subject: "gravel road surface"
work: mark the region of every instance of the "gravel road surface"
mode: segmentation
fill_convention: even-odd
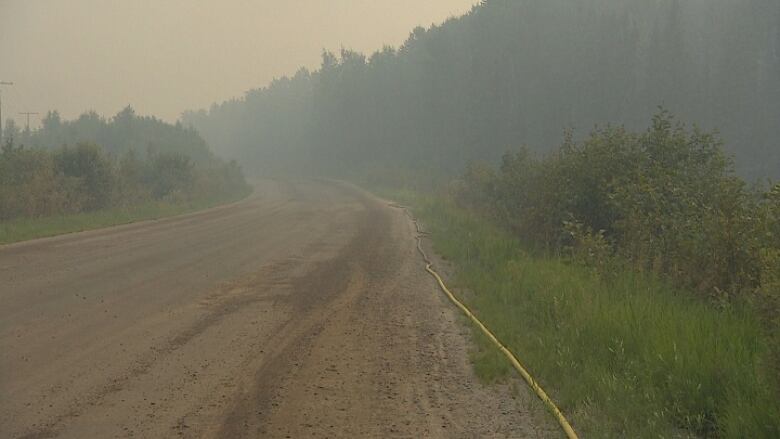
[[[258,183],[255,194],[241,202],[194,214],[0,247],[0,438],[139,438],[466,437],[550,437],[550,427],[541,428],[535,400],[523,389],[511,393],[506,386],[485,386],[476,379],[468,360],[470,342],[467,328],[427,275],[415,250],[414,227],[403,212],[347,184],[319,181],[290,182],[268,181]]]

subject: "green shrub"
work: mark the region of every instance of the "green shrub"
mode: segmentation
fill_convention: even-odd
[[[55,153],[55,162],[56,170],[66,178],[78,180],[78,186],[84,201],[80,207],[84,210],[89,211],[105,208],[112,204],[113,191],[116,185],[114,165],[104,153],[101,148],[93,144],[80,143],[73,149],[66,146]]]
[[[53,155],[40,151],[34,151],[14,147],[10,143],[5,146],[0,154],[0,221],[18,217],[33,217],[49,215],[62,212],[73,212],[81,210],[86,201],[79,190],[80,184],[78,179],[67,177],[58,172]]]
[[[594,131],[583,143],[575,143],[569,134],[559,151],[543,159],[532,158],[526,151],[505,155],[498,173],[483,165],[469,167],[457,188],[455,197],[463,207],[484,212],[520,235],[525,241],[554,250],[575,246],[584,235],[576,236],[565,225],[577,224],[593,236],[600,235],[612,252],[631,262],[639,269],[669,276],[685,286],[710,296],[727,297],[754,291],[760,280],[760,251],[765,242],[758,232],[760,225],[757,221],[758,198],[735,174],[731,162],[724,154],[720,143],[714,135],[694,129],[689,131],[665,111],[654,117],[651,128],[643,134],[631,133],[622,128],[609,127]]]
[[[605,410],[619,415],[612,427],[631,437],[638,431],[674,436],[674,426],[697,434],[733,437],[778,437],[780,365],[780,184],[765,193],[748,187],[736,174],[717,137],[694,128],[690,130],[662,110],[645,133],[631,133],[620,127],[600,128],[579,144],[568,133],[562,147],[548,157],[536,158],[523,151],[505,155],[498,171],[482,165],[468,168],[453,194],[458,205],[501,226],[533,250],[545,249],[544,255],[565,255],[570,267],[557,262],[539,263],[495,245],[496,238],[471,239],[473,231],[448,230],[450,235],[466,236],[456,247],[447,237],[438,239],[449,244],[443,251],[449,258],[461,258],[469,288],[479,292],[475,304],[488,312],[493,325],[506,325],[505,337],[517,339],[522,352],[539,351],[540,368],[553,376],[567,376],[582,370],[587,387],[572,383],[576,411]],[[672,431],[649,426],[633,431],[628,422],[645,409],[646,423],[671,421]],[[513,304],[524,316],[520,324],[504,313]],[[524,341],[531,333],[545,342],[537,347]],[[558,358],[544,349],[562,349]],[[603,358],[620,355],[611,365]],[[465,221],[455,228],[475,227]]]
[[[189,193],[192,189],[195,176],[192,162],[188,157],[181,154],[171,153],[153,154],[146,178],[148,184],[152,189],[153,196],[158,199],[173,198],[183,198],[185,194]]]
[[[432,239],[436,250],[454,264],[458,274],[454,283],[473,310],[520,358],[570,418],[583,437],[630,438],[684,437],[775,438],[780,434],[780,401],[777,397],[777,379],[772,374],[770,351],[762,324],[751,307],[739,302],[724,308],[715,307],[651,273],[640,273],[626,266],[612,265],[608,280],[588,267],[561,258],[528,253],[519,239],[476,214],[439,199],[413,198],[402,201],[412,204]],[[496,380],[512,370],[491,344],[477,336],[480,348],[474,355],[476,371],[486,380]],[[592,237],[581,242],[598,252],[600,236],[569,225],[574,234]]]
[[[150,153],[142,160],[132,150],[118,160],[108,155],[98,145],[82,143],[72,148],[66,146],[54,151],[17,147],[10,140],[0,151],[0,222],[23,218],[35,218],[75,214],[119,207],[138,206],[153,200],[171,203],[192,203],[201,200],[227,199],[249,190],[242,173],[236,162],[224,163],[215,159],[197,165],[187,156],[177,153]]]

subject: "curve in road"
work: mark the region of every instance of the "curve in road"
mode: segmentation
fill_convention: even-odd
[[[539,416],[527,392],[512,396],[504,389],[488,388],[477,382],[468,360],[469,336],[424,270],[416,253],[413,223],[399,210],[347,184],[317,181],[294,182],[262,181],[254,195],[242,202],[190,215],[0,247],[0,436],[13,438],[204,437],[233,438],[276,437],[549,437],[553,427],[540,428]]]

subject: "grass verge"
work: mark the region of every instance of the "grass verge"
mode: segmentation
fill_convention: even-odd
[[[5,222],[0,222],[0,245],[53,236],[126,224],[147,220],[157,219],[190,213],[237,201],[246,197],[252,191],[247,191],[228,198],[204,198],[182,203],[149,202],[133,206],[112,208],[93,212],[27,219],[23,218]]]
[[[537,255],[524,251],[522,244],[510,234],[444,200],[406,192],[389,196],[412,207],[431,235],[436,252],[454,264],[457,272],[454,284],[474,312],[513,350],[542,384],[584,437],[626,438],[693,437],[780,438],[780,402],[771,370],[768,339],[757,317],[747,305],[719,309],[676,289],[659,279],[627,270],[618,272],[608,281],[585,267],[568,263],[560,258]],[[513,371],[497,350],[475,331],[477,346],[473,359],[478,376],[488,381],[498,380]]]

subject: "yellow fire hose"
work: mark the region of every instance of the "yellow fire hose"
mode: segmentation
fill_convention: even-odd
[[[519,373],[529,386],[543,402],[549,410],[554,416],[568,438],[569,439],[578,439],[577,435],[566,418],[557,406],[549,397],[546,393],[520,362],[514,353],[507,348],[470,310],[467,306],[462,303],[448,288],[441,277],[432,267],[432,263],[422,248],[422,236],[424,233],[420,228],[418,221],[410,214],[408,209],[399,205],[391,204],[392,207],[404,209],[414,223],[417,231],[417,249],[422,256],[426,264],[426,271],[432,275],[436,280],[441,289],[448,297],[499,349]]]

